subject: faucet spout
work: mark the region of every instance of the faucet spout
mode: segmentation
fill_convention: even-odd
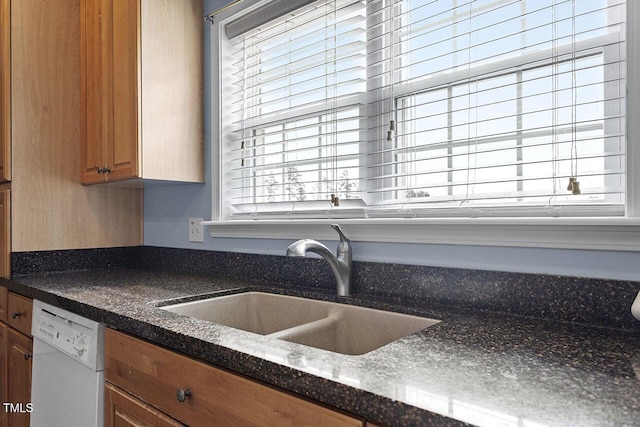
[[[304,257],[308,251],[316,253],[325,259],[329,264],[336,278],[338,296],[351,296],[352,290],[351,282],[352,270],[352,253],[350,243],[338,225],[331,225],[339,234],[341,239],[337,251],[337,256],[332,253],[326,246],[316,240],[308,239],[302,239],[295,242],[288,247],[286,255],[296,257]]]

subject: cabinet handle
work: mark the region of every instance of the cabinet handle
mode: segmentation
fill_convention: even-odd
[[[111,169],[107,167],[104,167],[103,170],[104,173],[110,173],[111,171]]]
[[[30,355],[32,354],[25,353],[24,355],[24,359],[27,361],[34,356]]]
[[[100,174],[104,173],[103,172],[103,169],[99,167],[97,169],[97,173]]]
[[[184,390],[181,388],[177,390],[177,398],[179,402],[184,402],[187,397],[191,397],[191,390],[189,389]]]
[[[18,317],[20,317],[22,314],[19,312],[16,312],[12,313],[12,318],[15,319]]]

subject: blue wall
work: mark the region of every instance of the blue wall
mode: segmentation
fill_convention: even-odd
[[[487,247],[354,242],[354,259],[359,261],[390,262],[423,265],[565,275],[630,280],[640,280],[640,253],[606,251]],[[205,155],[207,183],[203,184],[185,184],[163,187],[149,187],[144,189],[144,245],[154,246],[268,254],[283,254],[290,241],[284,240],[211,238],[205,229],[205,243],[192,243],[188,241],[188,218],[198,218],[211,219],[211,174],[210,153],[211,129],[208,119],[211,113],[209,102],[211,92],[210,75],[210,25],[205,24]],[[204,0],[205,14],[215,10],[229,2],[223,0]],[[331,242],[326,242],[331,248],[336,244]]]

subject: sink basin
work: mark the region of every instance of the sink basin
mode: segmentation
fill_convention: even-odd
[[[168,311],[283,340],[348,355],[362,355],[439,322],[439,320],[356,306],[260,292],[248,292],[165,306],[160,308]]]
[[[313,304],[317,301],[281,295],[257,292],[246,292],[160,307],[162,309],[187,316],[216,323],[254,333],[265,335],[324,318],[328,315],[326,307]]]

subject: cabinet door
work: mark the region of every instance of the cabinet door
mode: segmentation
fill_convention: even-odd
[[[105,387],[105,427],[136,427],[140,426],[161,427],[179,427],[184,425],[143,402],[107,383]]]
[[[8,298],[8,289],[2,286],[0,286],[0,321],[7,323]]]
[[[11,180],[11,111],[11,101],[10,90],[11,86],[10,47],[10,0],[0,0],[0,182]]]
[[[82,0],[81,99],[83,107],[82,130],[82,182],[86,184],[137,177],[138,171],[139,114],[138,110],[139,90],[139,45],[138,41],[139,15],[139,0]]]
[[[140,98],[139,73],[139,37],[138,33],[140,14],[140,0],[121,0],[113,2],[112,38],[113,46],[113,61],[112,65],[113,85],[113,139],[111,144],[107,144],[107,164],[110,171],[107,175],[107,180],[117,180],[130,178],[138,176],[139,130],[139,112],[138,103]]]
[[[8,348],[7,331],[8,327],[4,323],[0,323],[0,402],[7,402],[7,389],[8,387],[6,379],[7,365],[7,352]],[[6,412],[3,408],[0,412],[0,427],[6,427],[8,422]]]
[[[10,244],[10,188],[5,188],[0,190],[0,277],[9,278],[11,274],[10,265],[10,251],[11,253]],[[5,184],[3,185],[7,186],[10,184]]]
[[[8,340],[8,359],[6,377],[8,388],[5,401],[14,404],[14,409],[5,415],[8,420],[8,425],[14,427],[29,426],[30,419],[29,410],[31,399],[32,346],[32,339],[18,332],[9,327],[7,336]]]
[[[112,140],[112,118],[113,100],[111,59],[112,55],[112,37],[111,32],[112,0],[81,0],[81,71],[82,135],[81,139],[82,169],[82,183],[96,183],[105,181],[105,174],[100,172],[106,165],[106,142]]]

